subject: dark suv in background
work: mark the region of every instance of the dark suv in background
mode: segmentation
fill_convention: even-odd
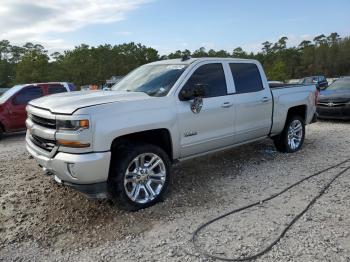
[[[328,87],[328,82],[325,76],[323,75],[319,75],[317,76],[312,76],[306,77],[301,79],[299,83],[302,84],[308,85],[309,84],[315,84],[317,88],[322,90]]]

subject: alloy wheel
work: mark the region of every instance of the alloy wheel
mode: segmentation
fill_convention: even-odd
[[[162,159],[157,155],[153,153],[143,153],[134,158],[129,164],[124,177],[124,185],[125,191],[127,195],[132,201],[137,203],[142,204],[148,203],[155,199],[161,192],[163,187],[166,180],[166,170],[165,165]]]

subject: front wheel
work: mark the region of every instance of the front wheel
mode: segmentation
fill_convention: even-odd
[[[145,208],[155,204],[163,199],[166,193],[170,179],[170,161],[168,156],[161,148],[150,144],[129,144],[122,147],[117,154],[113,162],[108,183],[110,192],[117,204],[124,209],[133,211]]]
[[[297,151],[301,148],[304,141],[305,135],[305,125],[304,121],[301,117],[296,115],[289,118],[287,120],[286,124],[282,133],[274,138],[274,143],[278,151],[284,152],[287,153],[292,153]]]

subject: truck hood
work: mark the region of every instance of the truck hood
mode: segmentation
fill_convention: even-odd
[[[346,102],[350,101],[350,90],[322,90],[320,93],[319,101],[322,102]]]
[[[29,102],[29,105],[40,108],[48,110],[53,113],[64,114],[73,114],[76,110],[87,107],[109,103],[129,101],[150,99],[151,97],[144,93],[140,92],[132,92],[110,91],[78,91],[76,92],[62,93],[43,97],[38,99],[33,100]]]

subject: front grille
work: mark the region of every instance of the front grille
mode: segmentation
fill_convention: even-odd
[[[50,140],[39,137],[35,135],[31,135],[31,141],[37,146],[45,150],[46,151],[50,152],[54,149],[55,145],[55,141],[54,140]]]
[[[54,119],[50,119],[41,117],[31,114],[30,117],[33,123],[34,123],[41,126],[51,129],[56,129],[56,120]]]
[[[339,107],[344,106],[347,104],[343,102],[318,102],[318,104],[317,105],[321,107]]]

